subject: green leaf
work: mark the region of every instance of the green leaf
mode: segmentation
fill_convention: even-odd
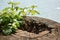
[[[28,9],[28,7],[23,7],[25,8],[18,8],[22,11],[25,11],[23,10]]]
[[[10,2],[7,4],[14,4],[14,2]]]
[[[17,29],[17,27],[16,24],[15,26],[16,22],[14,22],[13,21],[12,28]]]
[[[34,15],[36,13],[35,10],[31,10],[31,14]]]
[[[14,24],[18,27],[20,26],[20,25],[18,21]]]
[[[6,26],[5,25],[2,29],[2,33],[5,35],[8,35],[12,33],[12,31],[10,27]]]
[[[16,5],[20,4],[20,2],[10,2],[7,4],[11,4]]]
[[[29,10],[27,11],[33,15],[35,14],[39,14],[39,12],[35,10]]]
[[[23,18],[24,17],[20,16],[20,14],[16,14],[18,15],[15,15],[15,19],[19,20]]]
[[[27,14],[23,11],[20,12],[22,16],[25,16]]]
[[[11,8],[9,7],[7,7],[3,9],[3,11],[7,11]]]
[[[31,8],[34,8],[38,6],[32,5]]]
[[[14,11],[14,8],[10,8],[10,10]]]
[[[35,10],[36,13],[39,14],[41,14],[39,12]]]
[[[19,2],[15,2],[14,5],[19,5],[21,3]]]
[[[4,35],[8,35],[11,34],[12,30],[10,29],[3,29],[3,31],[2,31]]]
[[[31,11],[32,10],[28,10],[29,14]]]
[[[19,7],[15,7],[16,11],[19,10]]]
[[[24,8],[20,8],[21,11],[24,11]]]

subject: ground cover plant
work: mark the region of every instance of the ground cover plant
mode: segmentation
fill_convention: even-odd
[[[9,2],[8,4],[11,6],[7,7],[2,10],[0,10],[0,31],[2,34],[4,34],[4,35],[9,35],[16,32],[17,29],[21,28],[23,25],[24,24],[24,19],[26,17],[27,13],[32,15],[34,15],[34,14],[39,14],[39,12],[36,10],[34,8],[38,6],[34,6],[34,5],[31,6],[30,7],[25,7],[23,8],[18,6],[18,4],[20,4],[19,2]],[[27,10],[25,11],[25,10]],[[27,13],[26,12],[27,11]]]
[[[17,33],[15,32],[19,29],[25,31],[34,33],[38,34],[40,32],[47,30],[49,30],[51,34],[51,29],[53,28],[49,28],[48,25],[44,24],[46,23],[40,22],[36,22],[34,19],[26,20],[25,19],[28,14],[31,15],[38,14],[40,13],[36,10],[34,9],[38,6],[33,5],[29,7],[23,7],[23,8],[18,6],[18,4],[21,4],[18,2],[11,2],[7,3],[11,6],[5,8],[2,10],[0,10],[0,33],[4,34],[5,35],[9,35],[15,33]]]

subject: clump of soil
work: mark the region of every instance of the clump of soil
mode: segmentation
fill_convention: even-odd
[[[34,20],[29,20],[31,21],[25,20],[23,26],[19,29],[26,31],[33,33],[38,34],[43,31],[48,30],[51,34],[51,29],[53,28],[48,27],[48,25],[42,22],[37,22]]]

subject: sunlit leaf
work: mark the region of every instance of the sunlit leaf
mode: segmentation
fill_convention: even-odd
[[[36,14],[41,14],[39,12],[35,10]]]
[[[15,25],[15,21],[12,25],[12,28],[17,29],[17,26]]]
[[[14,2],[10,2],[7,4],[14,4]]]
[[[30,14],[31,13],[33,15],[36,13],[35,10],[31,10]]]
[[[29,14],[31,11],[32,10],[28,10]]]
[[[25,16],[27,14],[23,11],[19,12],[23,15],[21,16]]]
[[[39,12],[35,10],[31,10],[31,12],[30,12],[32,15],[37,14],[39,14]]]
[[[11,4],[16,5],[20,4],[20,2],[10,2],[7,4]]]
[[[15,2],[14,5],[16,5],[20,4],[20,2]]]
[[[32,5],[31,8],[34,8],[38,6]]]
[[[9,7],[7,7],[3,9],[3,11],[7,11],[11,8]]]

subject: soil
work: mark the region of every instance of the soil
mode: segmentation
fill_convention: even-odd
[[[32,33],[39,34],[40,32],[48,30],[49,32],[50,33],[51,33],[51,29],[54,29],[50,27],[47,27],[49,26],[45,23],[41,22],[36,22],[36,21],[32,19],[29,21],[30,20],[25,20],[23,25],[20,29],[24,31],[31,32]]]

